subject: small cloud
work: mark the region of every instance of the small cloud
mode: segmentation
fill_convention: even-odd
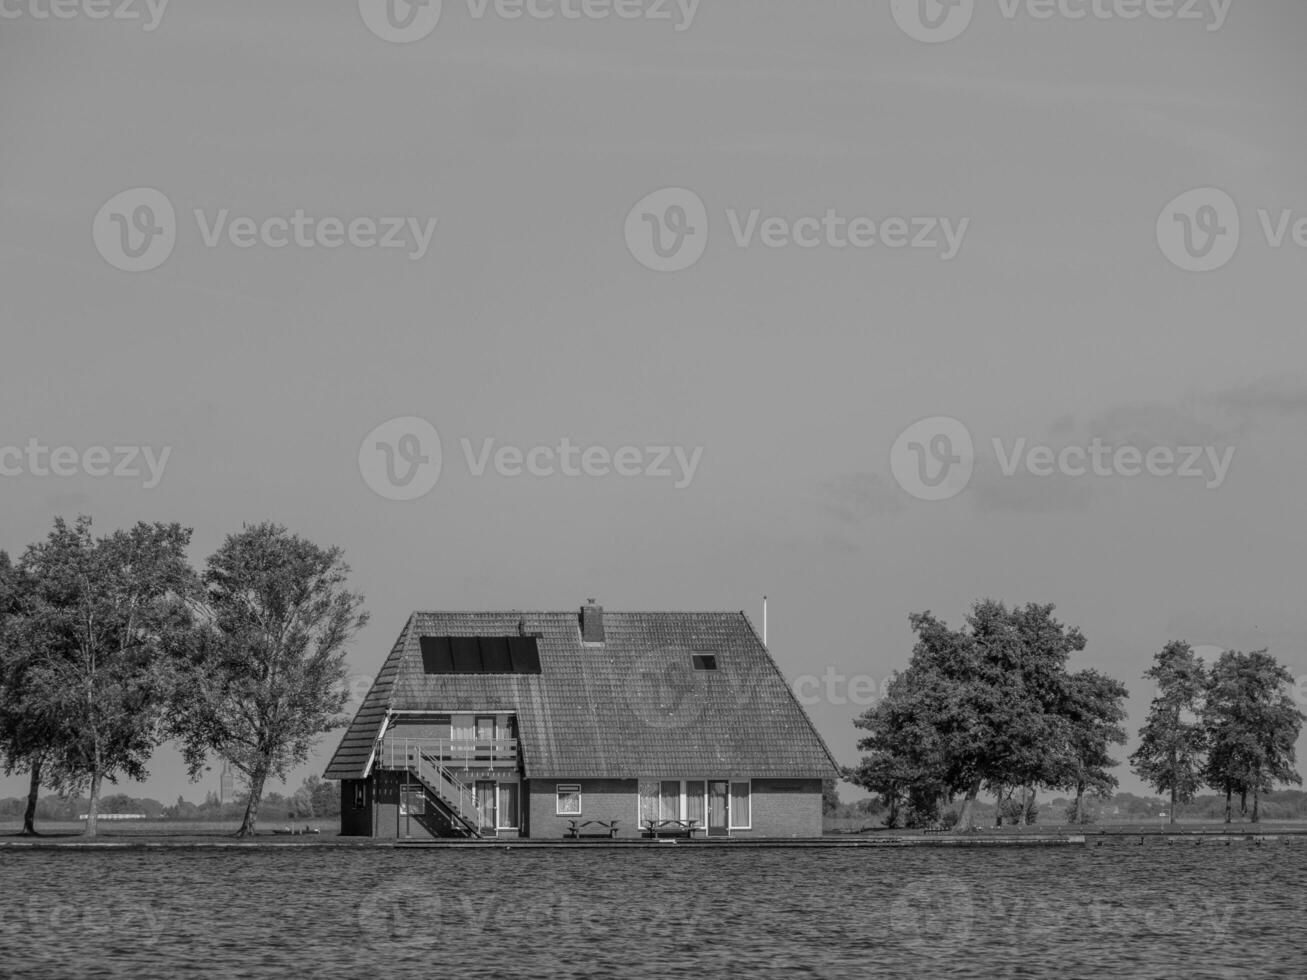
[[[1066,414],[1057,419],[1049,426],[1048,433],[1051,438],[1062,438],[1072,436],[1076,430],[1076,421],[1074,415]]]
[[[995,461],[982,466],[979,462],[968,492],[972,494],[979,510],[988,513],[1018,513],[1035,514],[1086,511],[1094,503],[1096,481],[1056,474],[1048,477],[1041,477],[1022,471],[1010,477],[1004,476]]]
[[[1244,386],[1228,389],[1210,396],[1209,401],[1246,423],[1251,423],[1261,418],[1269,417],[1282,419],[1289,418],[1295,419],[1307,415],[1307,379],[1300,376],[1281,375],[1264,378]]]
[[[904,504],[900,491],[887,478],[866,472],[841,475],[821,485],[821,505],[824,510],[841,522],[847,524],[857,524],[880,517],[895,515],[903,510]]]

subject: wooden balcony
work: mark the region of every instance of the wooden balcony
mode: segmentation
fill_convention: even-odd
[[[518,739],[446,739],[405,737],[389,734],[383,738],[377,758],[379,768],[400,770],[409,769],[416,771],[422,759],[439,767],[451,770],[491,770],[496,769],[516,771],[519,765]]]

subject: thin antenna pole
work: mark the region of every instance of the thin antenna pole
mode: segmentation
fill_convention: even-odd
[[[762,638],[765,647],[767,645],[768,627],[767,596],[764,594],[763,601],[763,634]]]

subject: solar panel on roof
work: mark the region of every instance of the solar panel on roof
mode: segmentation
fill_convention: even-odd
[[[422,636],[419,640],[424,673],[429,674],[445,674],[454,672],[452,654],[448,637]]]
[[[477,637],[450,637],[449,641],[453,652],[453,673],[483,673],[479,642]]]
[[[509,637],[480,637],[479,641],[483,672],[489,673],[512,673],[513,671],[508,641]]]
[[[420,636],[419,640],[424,674],[541,674],[537,637],[505,636],[456,637],[440,636]]]
[[[509,637],[508,640],[513,672],[521,674],[540,674],[541,670],[538,647],[538,641],[536,637],[520,637]]]

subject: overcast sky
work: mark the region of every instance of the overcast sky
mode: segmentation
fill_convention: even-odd
[[[95,19],[96,0],[71,0],[69,19],[43,18],[50,0],[0,0],[0,453],[0,546],[17,554],[62,515],[91,514],[102,532],[147,519],[193,525],[197,564],[244,522],[275,520],[319,543],[343,546],[374,619],[349,654],[355,677],[371,677],[412,609],[572,609],[592,595],[614,610],[744,609],[760,624],[762,595],[770,595],[770,648],[791,681],[809,677],[810,713],[840,760],[852,764],[865,684],[907,664],[914,610],[959,622],[976,598],[1051,602],[1090,639],[1080,660],[1129,683],[1132,737],[1152,696],[1139,676],[1167,640],[1271,651],[1298,676],[1307,675],[1302,488],[1307,477],[1307,341],[1302,318],[1307,206],[1307,8],[1298,0],[1156,3],[1136,19],[1127,0],[1067,0],[1047,18],[1015,0],[948,8],[904,2],[624,1],[628,19],[538,0],[552,20],[461,0],[435,7],[299,0],[132,4],[140,19]],[[176,753],[162,750],[140,795],[200,799],[218,780],[189,786]],[[338,740],[332,733],[291,783],[321,770]],[[76,449],[54,473],[30,445]],[[594,453],[560,459],[562,440]],[[1122,765],[1122,788],[1143,789]]]

